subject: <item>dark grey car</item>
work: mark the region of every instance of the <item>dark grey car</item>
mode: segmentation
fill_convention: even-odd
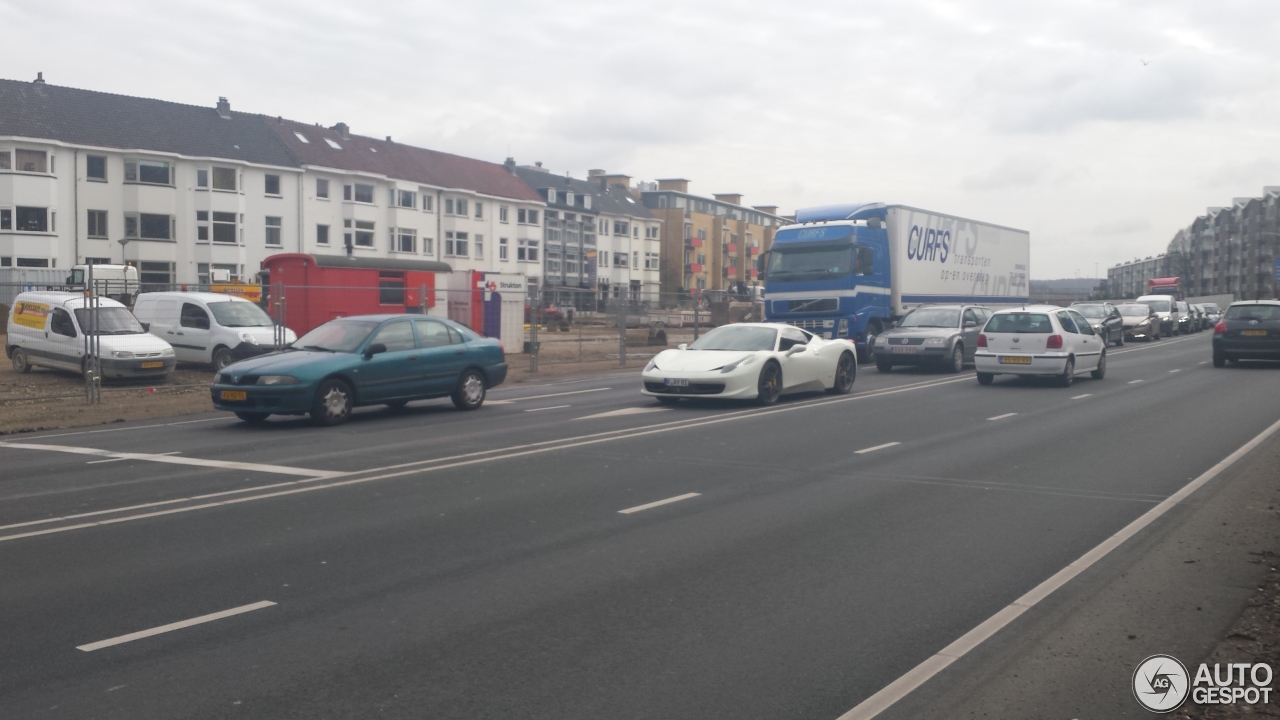
[[[916,365],[931,364],[952,372],[960,372],[965,364],[972,361],[977,345],[977,335],[991,314],[988,308],[972,305],[935,305],[919,307],[910,311],[892,328],[881,333],[876,340],[873,351],[877,369],[888,373],[895,365]]]
[[[1114,343],[1118,346],[1124,346],[1124,323],[1122,315],[1115,305],[1107,302],[1074,302],[1071,307],[1087,319],[1098,336],[1102,339],[1104,346]]]

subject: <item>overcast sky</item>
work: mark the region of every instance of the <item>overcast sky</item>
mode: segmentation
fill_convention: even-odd
[[[0,74],[13,79],[32,79],[39,70],[54,84],[211,106],[225,94],[234,108],[329,125],[343,120],[356,132],[499,162],[508,155],[580,177],[594,167],[646,179],[688,177],[694,193],[742,192],[746,203],[794,208],[843,201],[884,200],[1031,230],[1033,278],[1088,276],[1120,261],[1162,252],[1173,234],[1206,210],[1280,181],[1280,1],[1029,2],[1025,0],[848,2],[544,0],[540,2],[263,0],[188,3],[177,0],[0,0]]]

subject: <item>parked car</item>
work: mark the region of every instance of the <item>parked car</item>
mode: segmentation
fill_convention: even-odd
[[[1173,311],[1175,314],[1179,333],[1184,334],[1197,331],[1198,325],[1190,309],[1189,304],[1184,301],[1175,301]]]
[[[1170,295],[1147,295],[1136,298],[1136,302],[1148,305],[1160,319],[1160,334],[1172,336],[1178,334],[1179,325],[1174,300]]]
[[[1208,322],[1207,315],[1202,305],[1198,304],[1191,304],[1190,306],[1196,318],[1196,327],[1197,331],[1202,331],[1210,327]]]
[[[856,376],[855,346],[847,339],[824,339],[790,325],[777,323],[740,323],[717,327],[690,344],[660,353],[642,370],[642,394],[657,398],[659,402],[672,403],[688,397],[753,399],[762,405],[772,405],[782,394],[819,389],[839,394],[851,392]]]
[[[1232,302],[1216,326],[1213,338],[1213,365],[1222,368],[1229,362],[1234,363],[1244,359],[1280,360],[1280,301],[1272,300]]]
[[[1117,306],[1122,318],[1125,338],[1133,340],[1140,339],[1149,341],[1161,339],[1161,318],[1147,304],[1134,302],[1121,304]]]
[[[960,372],[966,363],[971,362],[976,349],[978,333],[992,312],[982,306],[954,305],[920,306],[908,312],[891,329],[883,331],[876,339],[872,348],[877,370],[889,373],[895,365],[935,365],[954,373]]]
[[[1222,312],[1216,303],[1203,303],[1202,306],[1206,313],[1209,328],[1215,326],[1221,319]]]
[[[270,352],[275,349],[275,327],[273,321],[258,305],[245,299],[221,293],[195,292],[155,292],[139,294],[133,311],[140,321],[148,324],[150,333],[171,343],[179,362],[212,364],[217,371],[236,361]],[[284,344],[292,343],[298,337],[290,330],[284,329]]]
[[[1008,309],[996,311],[979,335],[975,361],[978,383],[990,386],[996,374],[1055,376],[1062,387],[1071,386],[1077,373],[1090,372],[1094,379],[1104,379],[1106,367],[1106,347],[1089,322],[1076,311],[1055,306],[1029,306],[1024,309]]]
[[[8,317],[5,349],[15,371],[23,374],[37,366],[83,373],[87,371],[86,335],[90,331],[97,336],[101,376],[105,378],[165,378],[175,366],[174,350],[168,343],[151,335],[122,303],[103,297],[98,298],[97,310],[85,306],[89,302],[81,292],[24,292],[17,295]]]
[[[1123,346],[1125,341],[1124,322],[1123,317],[1115,305],[1107,302],[1076,302],[1072,304],[1071,309],[1078,311],[1091,325],[1098,336],[1102,338],[1104,346],[1113,343],[1119,346]]]
[[[488,389],[503,383],[508,369],[499,340],[481,337],[464,326],[441,318],[395,314],[356,316],[332,320],[304,335],[286,350],[240,361],[220,371],[211,387],[212,401],[216,409],[230,411],[246,422],[260,422],[273,414],[309,414],[317,425],[334,425],[346,421],[354,407],[381,403],[396,409],[414,400],[449,396],[460,410],[475,410],[483,404]]]

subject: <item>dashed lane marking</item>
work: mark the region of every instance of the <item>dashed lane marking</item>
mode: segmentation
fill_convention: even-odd
[[[683,495],[673,497],[633,507],[618,511],[619,514],[631,514],[645,510],[669,504],[678,502],[700,496],[700,493],[688,493]]]

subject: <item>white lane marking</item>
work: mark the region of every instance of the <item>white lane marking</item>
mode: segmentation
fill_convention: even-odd
[[[86,464],[98,464],[118,462],[130,459],[130,458],[117,457],[104,460],[87,461]],[[159,454],[163,455],[175,455],[180,454],[180,451],[173,451]]]
[[[167,455],[146,453],[121,453],[92,448],[36,443],[17,443],[0,441],[0,447],[19,449],[38,450],[96,456],[105,458],[128,459],[173,464],[279,474],[331,478],[349,474],[350,473],[316,470],[285,466],[191,458]]]
[[[1151,524],[1232,465],[1280,429],[1280,421],[1277,421],[1211,468],[1066,567],[1056,573],[893,682],[838,718],[838,720],[871,720],[982,643],[1071,580],[1095,564],[1105,556]]]
[[[1174,369],[1169,371],[1170,374],[1180,372],[1180,369]]]
[[[1144,382],[1144,380],[1142,379],[1137,379],[1132,381],[1129,381],[1128,385],[1129,384],[1136,384]]]
[[[161,427],[165,427],[219,421],[223,421],[230,425],[239,424],[239,420],[230,420],[225,416],[193,420],[115,428],[79,431],[45,435],[24,435],[29,439],[41,439],[113,432],[117,432]]]
[[[900,445],[900,442],[891,442],[887,443],[862,449],[854,452],[856,454],[864,454],[895,446]]]
[[[541,411],[550,410],[560,409],[572,407],[572,405],[559,405],[557,406],[553,406],[537,408],[527,409],[523,412],[537,412]]]
[[[369,469],[359,472],[380,474],[316,484],[329,478],[311,478],[120,508],[109,509],[58,518],[50,518],[0,527],[4,529],[86,518],[191,501],[196,501],[261,490],[282,488],[273,492],[215,501],[164,510],[0,536],[0,542],[10,541],[193,511],[270,499],[318,490],[330,489],[533,455],[620,440],[742,420],[763,416],[920,390],[972,380],[967,376],[957,378],[923,381],[831,399],[797,403],[775,408],[734,411],[693,420],[681,420],[507,447]]]
[[[1108,355],[1117,355],[1156,348],[1163,348],[1171,345],[1190,340],[1198,339],[1199,338],[1188,337],[1177,340],[1173,340],[1166,342],[1162,342],[1159,344],[1147,344],[1140,347],[1112,352]]]
[[[1202,361],[1197,364],[1202,365],[1208,364],[1209,361]]]
[[[998,420],[1018,415],[1018,413],[1012,412],[988,418],[989,422],[990,421]]]
[[[631,514],[645,510],[689,499],[700,496],[700,493],[690,493],[637,506],[618,511],[619,514]]]
[[[76,649],[86,652],[91,652],[101,649],[209,622],[277,605],[271,601],[261,601],[254,603],[194,618],[120,636],[79,646]]]
[[[577,420],[596,419],[600,418],[626,416],[647,413],[669,411],[671,408],[651,407],[629,407],[611,411],[575,418]]]
[[[529,400],[563,396],[599,392],[613,389],[609,387],[599,388],[555,393],[525,397],[509,398],[508,402],[519,402]]]
[[[512,404],[516,401],[512,400],[494,400],[486,399],[484,403],[486,405],[505,405]]]
[[[1092,393],[1087,393],[1083,394],[1071,397],[1070,399],[1074,400],[1086,398],[1092,396]]]

